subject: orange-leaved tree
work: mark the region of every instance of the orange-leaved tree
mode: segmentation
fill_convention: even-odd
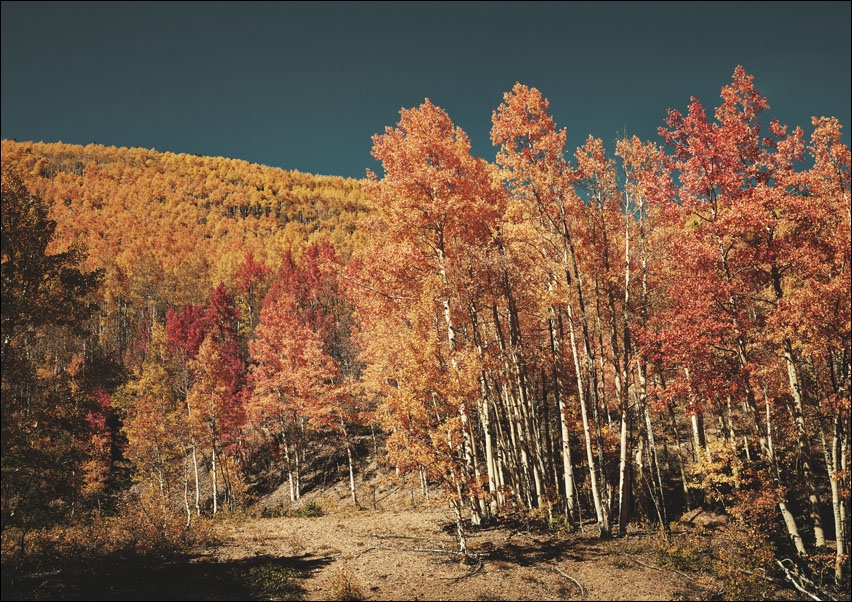
[[[352,499],[357,504],[354,476],[353,443],[349,427],[360,422],[358,406],[347,385],[352,355],[348,350],[347,313],[337,289],[336,256],[330,244],[310,245],[297,264],[289,254],[285,256],[264,299],[254,339],[249,343],[251,366],[250,382],[251,394],[248,404],[248,424],[261,440],[282,451],[289,482],[291,501],[301,497],[301,475],[311,435],[331,431],[339,436],[347,455]]]
[[[477,277],[484,248],[493,238],[493,224],[500,211],[500,190],[495,188],[486,162],[471,157],[469,140],[444,111],[427,100],[416,109],[402,110],[398,126],[373,137],[373,156],[383,163],[384,177],[371,174],[365,190],[375,212],[364,229],[370,245],[360,255],[352,289],[363,326],[367,385],[380,399],[380,413],[391,433],[388,442],[389,459],[403,472],[422,471],[445,486],[455,507],[460,551],[466,550],[461,515],[466,505],[476,523],[487,509],[477,454],[475,413],[482,399],[479,362],[470,325],[470,302],[476,295]]]
[[[834,304],[830,291],[848,287],[848,243],[835,244],[834,236],[849,213],[848,171],[843,175],[844,152],[836,127],[818,127],[812,150],[817,155],[829,146],[834,154],[830,167],[817,160],[813,169],[799,174],[795,169],[805,155],[802,130],[790,132],[775,120],[764,135],[760,118],[769,105],[754,86],[753,77],[738,66],[729,85],[722,88],[722,100],[712,122],[697,99],[693,99],[686,116],[673,109],[660,132],[668,145],[671,168],[679,174],[675,208],[679,213],[679,229],[671,231],[669,251],[676,275],[669,283],[670,307],[658,316],[669,324],[659,332],[671,352],[668,357],[678,362],[676,380],[683,380],[688,395],[698,407],[716,407],[730,419],[722,437],[729,438],[732,453],[738,454],[731,408],[742,405],[752,424],[745,434],[758,437],[760,459],[769,467],[759,479],[773,495],[798,555],[809,553],[789,503],[804,503],[817,548],[826,545],[816,476],[820,394],[816,385],[831,363],[829,349],[849,349],[847,325],[819,343],[816,354],[810,343],[824,317],[815,319],[803,302],[813,290],[826,290],[828,302],[848,316],[848,301]],[[750,490],[737,470],[733,471],[731,497],[743,501],[735,509],[745,513],[762,492]],[[698,439],[708,463],[716,461],[703,436]],[[828,315],[823,300],[812,307]]]

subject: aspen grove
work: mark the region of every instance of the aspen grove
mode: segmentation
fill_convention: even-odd
[[[466,554],[469,531],[519,512],[572,531],[593,522],[602,538],[625,536],[631,522],[666,533],[677,516],[701,506],[729,516],[754,545],[795,561],[807,575],[829,566],[835,584],[848,584],[850,533],[850,394],[852,339],[850,152],[835,118],[814,116],[809,132],[764,119],[769,107],[750,74],[738,67],[711,115],[694,97],[684,111],[670,109],[655,142],[624,135],[611,147],[592,136],[574,151],[549,112],[548,100],[536,89],[517,83],[492,114],[493,162],[472,156],[470,140],[443,109],[429,102],[401,111],[398,123],[373,137],[373,156],[383,168],[360,181],[287,172],[232,160],[127,149],[3,141],[3,229],[2,524],[4,538],[75,520],[84,514],[142,508],[177,535],[203,517],[248,507],[266,485],[272,466],[294,503],[302,496],[304,470],[319,440],[332,442],[343,460],[353,504],[361,503],[355,480],[359,440],[384,441],[380,456],[393,475],[416,490],[438,484],[453,514],[459,554]]]

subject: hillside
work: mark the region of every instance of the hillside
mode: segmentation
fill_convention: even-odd
[[[167,307],[189,302],[200,303],[220,281],[231,287],[236,269],[247,254],[270,266],[277,266],[285,254],[299,255],[313,242],[325,240],[335,245],[341,257],[347,258],[358,243],[354,234],[359,220],[366,212],[360,181],[334,176],[318,176],[259,165],[240,160],[158,152],[152,149],[23,142],[2,140],[3,168],[16,168],[28,190],[49,203],[50,217],[58,223],[51,251],[63,251],[73,243],[83,243],[87,252],[86,268],[105,270],[105,297],[118,304],[127,303],[132,317],[147,309],[163,313]]]
[[[614,596],[610,568],[671,573],[705,588],[663,590],[665,597],[765,598],[787,582],[807,596],[834,599],[849,583],[850,264],[850,155],[836,118],[813,119],[813,135],[758,121],[767,104],[740,66],[713,113],[694,103],[686,116],[673,111],[660,132],[665,145],[624,137],[610,154],[602,140],[590,138],[571,155],[540,91],[517,83],[492,116],[496,163],[472,156],[468,136],[428,99],[372,140],[383,173],[360,181],[287,172],[231,159],[177,155],[150,150],[3,142],[3,397],[2,535],[4,584],[59,572],[58,588],[90,575],[96,592],[149,587],[126,571],[187,568],[192,557],[229,562],[236,574],[202,571],[193,589],[263,586],[251,596],[275,596],[285,582],[319,597],[327,572],[289,573],[253,561],[267,553],[255,543],[269,538],[276,557],[308,559],[308,569],[420,557],[398,576],[359,564],[366,586],[406,597],[439,595],[385,584],[436,574],[463,587],[507,570],[513,597],[569,595],[563,584],[534,589],[541,576],[513,572],[530,564],[587,591],[557,564],[573,559],[592,596]],[[436,568],[436,557],[473,571],[462,576]],[[280,530],[305,534],[295,542],[280,541]],[[463,588],[447,596],[495,596]],[[582,570],[593,558],[607,559],[591,573]],[[87,564],[112,571],[100,578]],[[638,585],[630,597],[652,595]]]

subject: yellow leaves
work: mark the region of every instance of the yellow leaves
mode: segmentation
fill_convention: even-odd
[[[714,440],[708,443],[707,453],[701,453],[699,460],[692,470],[693,478],[693,485],[703,490],[712,501],[719,502],[729,507],[735,504],[737,499],[736,491],[747,485],[744,479],[747,475],[744,471],[744,463],[735,450],[725,440]]]
[[[54,205],[52,215],[57,222],[57,242],[63,249],[75,241],[84,241],[90,251],[89,263],[92,268],[107,268],[105,298],[130,300],[143,306],[155,298],[163,312],[167,306],[202,301],[199,297],[213,284],[225,280],[229,253],[251,251],[258,257],[266,257],[265,248],[278,249],[269,262],[310,237],[333,241],[347,258],[356,242],[348,238],[366,209],[358,180],[290,172],[230,159],[164,153],[143,149],[111,148],[93,144],[87,146],[3,141],[4,172],[12,162],[26,168],[26,183]],[[314,219],[287,222],[289,215],[314,215]],[[233,204],[243,198],[230,217],[224,203]]]
[[[110,468],[108,457],[103,455],[100,458],[89,460],[83,463],[82,468],[84,476],[81,492],[84,496],[92,496],[102,493],[106,488],[106,482]]]

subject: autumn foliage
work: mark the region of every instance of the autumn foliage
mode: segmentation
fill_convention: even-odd
[[[729,515],[736,551],[758,545],[763,569],[774,556],[792,558],[814,581],[830,563],[835,586],[849,582],[851,297],[850,154],[837,119],[815,116],[808,130],[764,120],[770,106],[743,68],[737,68],[712,112],[693,97],[684,111],[670,109],[655,142],[624,136],[612,146],[592,137],[572,151],[540,90],[517,83],[491,115],[495,162],[472,156],[469,136],[428,99],[373,138],[373,156],[383,168],[360,181],[287,172],[234,160],[127,149],[3,141],[3,530],[6,535],[74,521],[79,512],[127,510],[127,499],[162,513],[164,524],[200,525],[204,516],[246,508],[272,479],[299,500],[313,449],[327,443],[346,458],[353,503],[359,442],[371,428],[387,443],[380,458],[399,478],[426,492],[437,483],[453,509],[461,554],[468,529],[522,512],[571,531],[592,521],[602,537],[624,535],[632,522],[667,532],[679,513],[701,506]]]

